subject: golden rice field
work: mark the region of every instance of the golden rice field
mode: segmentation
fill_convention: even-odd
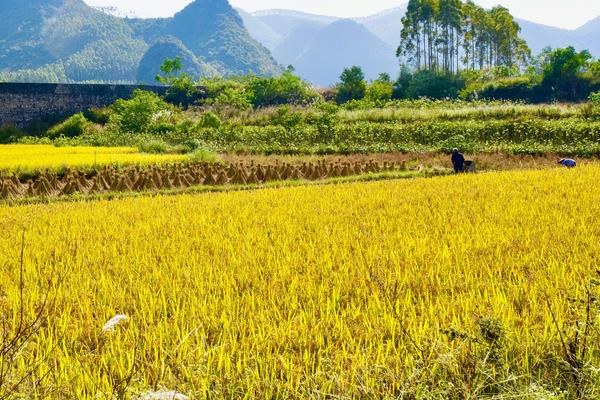
[[[25,232],[24,269],[24,321],[31,322],[49,287],[49,299],[33,334],[14,358],[0,391],[0,396],[25,376],[17,391],[42,398],[97,399],[120,398],[175,398],[175,391],[192,399],[442,399],[508,398],[517,392],[522,399],[597,397],[594,365],[600,362],[594,302],[588,319],[585,302],[600,256],[600,165],[590,165],[579,169],[494,173],[392,182],[364,183],[226,193],[8,207],[0,206],[0,303],[5,329],[15,331],[19,320],[19,267],[21,235]],[[128,321],[117,320],[103,330],[105,323],[116,315],[127,315]],[[574,341],[575,320],[579,322],[579,342]],[[580,359],[582,363],[569,368],[569,361]],[[583,351],[583,334],[591,339]],[[570,350],[568,361],[561,342]],[[162,393],[142,396],[147,390]]]
[[[139,153],[137,149],[128,147],[57,147],[50,145],[0,145],[0,170],[19,171],[29,171],[43,169],[52,169],[90,167],[97,165],[118,164],[151,164],[186,160],[186,155],[147,154]]]

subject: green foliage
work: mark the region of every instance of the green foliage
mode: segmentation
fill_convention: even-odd
[[[213,102],[216,107],[222,111],[227,111],[231,110],[236,111],[242,111],[252,109],[252,104],[253,94],[243,86],[236,87],[227,87],[215,98]]]
[[[60,136],[69,137],[76,137],[84,134],[91,131],[93,127],[93,124],[87,120],[83,113],[79,113],[70,117],[61,123],[55,126],[48,130],[48,136],[51,138],[55,138]]]
[[[467,100],[480,99],[507,100],[519,100],[528,101],[536,99],[536,85],[530,76],[521,76],[517,77],[503,78],[485,82],[472,82],[460,91],[460,98]]]
[[[354,65],[353,67],[344,69],[340,77],[340,82],[337,86],[337,99],[338,104],[342,104],[351,100],[361,100],[366,96],[367,85],[364,74],[361,68]]]
[[[26,136],[24,132],[15,127],[11,126],[4,127],[0,127],[0,144],[14,143]]]
[[[580,75],[584,70],[591,58],[591,54],[587,51],[578,52],[572,47],[554,50],[549,56],[546,64],[543,68],[543,77],[542,86],[551,93],[554,98],[562,100],[576,100],[586,96],[589,91],[588,83],[582,79]]]
[[[255,107],[288,104],[305,105],[315,101],[319,98],[318,94],[311,89],[309,84],[294,74],[292,69],[288,69],[279,76],[263,78],[257,77],[251,80],[248,86],[253,93],[253,103]]]
[[[455,75],[443,73],[438,73],[425,70],[416,72],[413,76],[406,91],[406,96],[409,98],[420,98],[422,97],[434,99],[453,98],[457,97],[464,84],[461,78]]]
[[[485,9],[471,1],[455,0],[409,0],[406,14],[402,19],[401,41],[396,55],[414,66],[418,70],[426,70],[434,72],[455,73],[463,67],[474,69],[482,69],[501,66],[512,67],[526,62],[531,54],[525,41],[519,37],[521,28],[507,9],[501,6]]]
[[[112,112],[109,118],[109,124],[115,129],[121,132],[142,133],[150,131],[153,124],[163,122],[169,118],[173,112],[173,108],[170,106],[157,95],[152,92],[136,90],[132,98],[128,100],[117,100],[111,108]]]
[[[380,74],[379,78],[368,85],[366,92],[366,99],[373,102],[390,100],[392,98],[394,91],[394,86],[389,75],[384,73],[385,74]]]
[[[277,108],[276,112],[271,117],[271,124],[273,125],[285,127],[286,129],[290,130],[301,124],[303,121],[303,117],[299,112],[295,112],[289,105],[284,105]]]
[[[156,75],[156,81],[162,84],[169,86],[165,98],[169,103],[180,105],[188,105],[195,101],[196,93],[197,95],[196,83],[193,77],[187,73],[181,71],[183,66],[183,62],[181,58],[177,57],[173,59],[166,58],[160,68],[163,75]]]
[[[207,128],[218,129],[222,125],[222,121],[219,117],[219,116],[214,113],[209,111],[210,112],[207,112],[203,113],[198,124],[199,127],[203,128]]]
[[[110,117],[111,111],[109,107],[105,107],[101,108],[95,108],[89,109],[84,112],[84,116],[91,122],[97,124],[104,125],[108,123]]]
[[[0,28],[0,41],[4,43],[0,48],[0,78],[9,81],[58,82],[137,82],[139,65],[143,73],[155,70],[164,57],[157,62],[150,63],[160,51],[149,49],[150,45],[165,37],[173,37],[191,54],[197,71],[218,74],[217,70],[227,74],[241,74],[252,73],[267,75],[279,73],[281,69],[267,50],[249,35],[236,11],[225,1],[196,1],[172,18],[141,21],[114,17],[91,7],[81,0],[71,1],[26,1],[8,0],[8,4],[3,4],[3,24]],[[140,63],[149,50],[147,62]]]
[[[205,149],[199,148],[194,151],[188,155],[190,161],[197,163],[216,163],[220,162],[220,158],[216,153],[209,151]]]

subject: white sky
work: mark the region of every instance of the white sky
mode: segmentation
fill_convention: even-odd
[[[600,0],[474,0],[487,8],[497,4],[502,4],[511,10],[514,15],[531,21],[559,27],[573,29],[600,15]],[[250,11],[255,11],[273,8],[298,10],[317,14],[344,17],[366,16],[407,2],[407,0],[245,0],[230,0],[232,5]],[[137,16],[146,17],[171,16],[192,1],[190,0],[85,0],[89,5],[114,6],[125,11],[133,11]]]

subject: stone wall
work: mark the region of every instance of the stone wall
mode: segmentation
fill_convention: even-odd
[[[20,83],[0,83],[0,127],[13,126],[24,130],[39,128],[43,129],[70,115],[93,108],[104,107],[113,103],[118,99],[131,97],[135,89],[149,90],[161,94],[165,92],[165,87],[149,86],[121,85],[89,84],[42,84]]]

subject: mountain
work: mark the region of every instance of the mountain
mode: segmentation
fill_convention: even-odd
[[[295,28],[285,37],[281,39],[279,44],[271,52],[278,62],[284,65],[295,65],[300,58],[308,51],[313,43],[316,36],[323,27],[317,23],[306,23]]]
[[[572,31],[544,25],[520,19],[516,19],[522,30],[521,35],[527,42],[532,51],[532,54],[539,54],[544,48],[549,46],[554,48],[572,46],[581,49],[586,48],[586,43],[578,37],[574,30]]]
[[[319,30],[305,50],[293,64],[300,76],[318,85],[325,86],[331,85],[338,81],[340,75],[344,68],[351,66],[360,66],[363,70],[367,79],[374,79],[382,72],[387,72],[396,75],[399,69],[394,54],[393,50],[363,26],[352,20],[339,20]]]
[[[140,61],[153,62],[162,51],[180,53],[188,57],[187,50],[198,62],[193,65],[192,70],[218,72],[223,75],[254,73],[260,75],[271,75],[282,70],[266,48],[249,35],[237,11],[232,8],[227,0],[196,0],[171,18],[145,20],[120,18],[89,6],[81,0],[0,0],[3,22],[0,26],[0,79],[47,81],[53,80],[82,82],[89,81],[132,82],[136,80]],[[164,38],[175,38],[180,42],[169,50],[164,47]],[[139,72],[143,75],[149,67],[145,64],[145,70]]]
[[[251,72],[260,75],[270,75],[281,71],[267,49],[252,37],[245,28],[242,20],[238,13],[233,9],[227,0],[196,0],[174,16],[170,21],[165,32],[178,38],[195,54],[202,57],[208,62],[214,65],[220,70],[227,70],[229,74],[246,74]]]
[[[161,73],[160,66],[166,58],[173,59],[177,57],[181,58],[183,66],[183,72],[195,77],[206,76],[219,76],[218,71],[213,67],[194,55],[179,39],[172,37],[163,37],[154,43],[145,54],[139,64],[136,80],[138,83],[149,84],[156,84],[156,76]]]
[[[277,32],[271,27],[260,19],[254,16],[250,13],[238,8],[236,9],[242,20],[246,28],[251,34],[252,36],[266,47],[271,50],[276,47],[282,38],[282,35]]]
[[[402,6],[387,10],[377,14],[363,18],[356,19],[357,22],[360,23],[373,33],[389,46],[393,48],[397,48],[400,40],[400,32],[402,28],[401,21],[405,14],[407,9],[407,5],[402,5]]]
[[[317,24],[321,26],[328,25],[340,19],[336,17],[324,16],[289,10],[267,10],[253,13],[253,16],[268,26],[276,32],[282,37],[285,37],[292,33],[293,30],[307,23],[312,24]]]
[[[600,59],[600,40],[597,39],[600,37],[600,17],[597,17],[576,30],[576,34],[581,42],[586,46],[581,48],[587,48],[594,55]]]
[[[67,79],[80,81],[93,80],[109,80],[118,81],[130,78],[137,68],[137,64],[147,48],[147,44],[135,37],[131,28],[121,19],[106,14],[90,7],[80,0],[1,0],[0,5],[3,10],[3,24],[0,24],[0,70],[13,70],[28,69],[33,70],[62,68]]]

